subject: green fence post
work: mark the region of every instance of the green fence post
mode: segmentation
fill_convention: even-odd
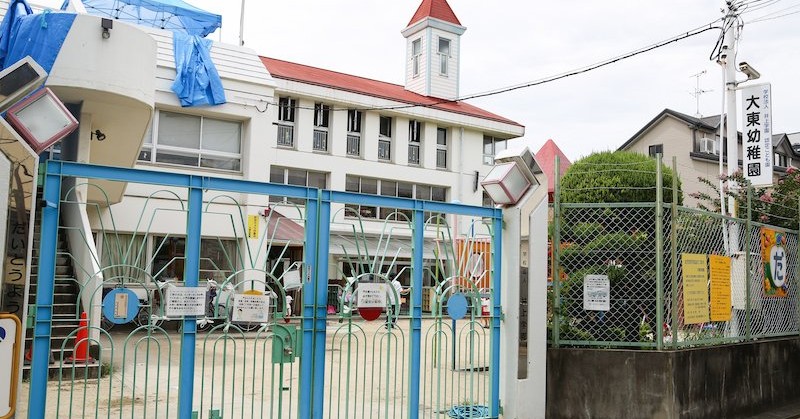
[[[554,212],[552,246],[552,275],[553,303],[552,332],[553,346],[559,348],[560,322],[560,219],[561,215],[560,200],[560,172],[559,168],[560,160],[557,154],[554,161]]]
[[[751,311],[751,272],[750,268],[751,258],[750,247],[751,249],[752,225],[752,185],[747,185],[747,207],[746,228],[744,248],[745,260],[745,317],[746,339],[749,340],[752,338]]]
[[[664,322],[663,301],[663,203],[662,154],[658,153],[656,157],[656,206],[655,217],[656,239],[656,312],[656,324],[654,325],[656,330],[657,347],[658,351],[663,349],[663,326]]]
[[[678,291],[677,289],[678,285],[677,260],[678,254],[677,233],[678,201],[678,182],[676,157],[672,156],[672,168],[673,172],[672,179],[672,199],[670,223],[671,245],[670,257],[671,261],[671,325],[672,343],[673,349],[677,349],[678,327]]]

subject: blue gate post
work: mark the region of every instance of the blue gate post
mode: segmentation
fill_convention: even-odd
[[[314,390],[312,414],[314,418],[322,419],[324,411],[325,345],[326,341],[328,264],[328,258],[330,229],[331,191],[319,191],[317,221],[317,247],[315,285],[315,294],[314,309],[315,313],[314,336],[314,374],[313,384]]]
[[[495,209],[492,232],[492,248],[493,252],[492,263],[492,325],[491,375],[491,390],[490,411],[491,417],[499,417],[500,411],[499,394],[501,373],[511,373],[516,374],[516,372],[500,372],[500,341],[501,305],[501,296],[502,274],[501,270],[502,260],[502,229],[503,225],[502,210]]]
[[[46,171],[44,183],[44,206],[42,210],[42,221],[39,256],[38,279],[36,297],[34,334],[33,339],[33,351],[31,369],[31,381],[28,411],[28,417],[38,419],[45,419],[51,329],[54,280],[61,183],[60,164],[49,160],[46,164]]]
[[[305,276],[303,280],[302,296],[303,300],[302,323],[302,330],[303,334],[300,361],[300,383],[298,417],[303,419],[311,417],[314,374],[314,336],[315,324],[314,320],[315,306],[315,294],[314,289],[316,282],[307,280],[317,276],[315,271],[317,254],[317,233],[319,222],[318,212],[319,206],[319,199],[317,190],[313,188],[314,198],[309,191],[306,199],[304,269]]]
[[[203,195],[203,177],[189,176],[187,226],[185,248],[184,286],[189,287],[197,287],[199,283],[199,269]],[[178,409],[179,417],[183,419],[191,419],[193,402],[193,386],[195,378],[195,355],[196,333],[196,316],[186,316],[183,322],[183,331],[181,345],[181,349]]]
[[[411,311],[412,316],[411,323],[411,344],[409,390],[409,418],[414,419],[419,418],[420,387],[421,337],[422,298],[423,276],[424,217],[421,201],[414,201],[413,225],[412,270],[411,281],[412,291],[411,300],[413,305]]]

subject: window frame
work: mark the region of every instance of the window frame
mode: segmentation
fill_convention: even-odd
[[[450,188],[446,186],[424,184],[394,179],[384,179],[346,174],[345,191],[378,196],[385,196],[407,198],[421,200],[433,200],[434,193],[442,195],[436,202],[447,202],[447,198]],[[377,207],[369,205],[348,204],[344,206],[352,210],[344,212],[346,217],[355,218],[354,213],[364,218],[372,220],[381,220],[405,222],[403,218],[396,215],[389,218],[394,213],[404,213],[410,221],[413,211],[393,208]],[[369,192],[364,192],[363,184],[365,179],[371,182],[375,182],[375,193]],[[394,193],[385,192],[384,183],[394,183]],[[411,186],[411,196],[401,196],[401,185],[406,192],[407,186]],[[425,218],[429,219],[433,213],[425,212]],[[352,188],[353,183],[358,185],[356,189]],[[423,193],[427,189],[427,194]]]
[[[653,144],[648,146],[648,155],[651,157],[655,158],[658,153],[662,154],[663,157],[663,144]]]
[[[156,109],[137,158],[136,163],[148,164],[199,169],[203,170],[222,171],[228,173],[243,173],[244,121],[238,120],[212,117],[168,110]],[[162,114],[170,114],[199,119],[199,136],[197,148],[163,144],[159,142],[159,133],[162,127],[161,122]],[[207,121],[213,121],[234,124],[238,131],[238,153],[215,150],[210,148],[204,148],[204,129]],[[196,164],[187,164],[174,161],[158,161],[159,151],[163,152],[162,156],[167,155],[191,157],[196,157]],[[216,167],[203,165],[204,160],[209,161],[216,159],[222,161],[232,161],[235,168]]]
[[[330,173],[321,171],[292,167],[276,165],[270,165],[269,170],[269,182],[275,184],[299,186],[323,189],[327,189],[330,184]],[[290,198],[283,196],[279,196],[269,195],[269,204],[296,204],[301,207],[305,205],[306,200],[301,198]],[[303,184],[293,183],[289,183],[289,176],[291,171],[300,171],[305,172],[305,179]],[[320,187],[315,185],[309,187],[309,182],[312,175],[321,175],[324,180],[324,185]],[[273,177],[274,171],[281,171],[281,179],[276,181]]]
[[[378,160],[387,161],[392,161],[392,135],[394,118],[389,116],[381,115],[379,117],[378,155]]]
[[[483,140],[483,144],[482,155],[483,159],[482,163],[485,165],[494,165],[494,159],[498,151],[497,148],[498,143],[503,143],[504,147],[500,151],[508,149],[508,143],[509,139],[501,139],[490,135],[484,134]],[[491,140],[491,154],[487,154],[486,150],[487,140]]]
[[[332,107],[321,102],[316,102],[314,105],[313,132],[312,145],[313,151],[325,153],[329,152],[330,122],[330,114]]]
[[[445,77],[449,76],[449,59],[451,56],[452,42],[449,38],[439,37],[438,39],[437,52],[440,59],[439,74]],[[445,53],[442,52],[442,41],[446,42],[447,48],[447,52]]]
[[[416,77],[420,76],[420,63],[422,55],[422,37],[412,40],[411,46],[412,68],[412,77],[416,78]]]
[[[437,127],[437,131],[436,148],[437,151],[436,166],[437,169],[449,169],[449,154],[448,149],[449,145],[448,136],[448,129],[444,127]],[[443,164],[440,164],[440,152],[444,152]],[[444,133],[444,141],[442,144],[440,134]]]
[[[408,164],[416,166],[422,166],[422,140],[423,124],[420,120],[409,120],[409,153]],[[411,157],[413,148],[416,148],[417,157],[417,161],[412,161]]]

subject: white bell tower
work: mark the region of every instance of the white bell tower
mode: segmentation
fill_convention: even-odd
[[[461,24],[446,0],[423,0],[408,25],[401,33],[407,39],[406,52],[406,69],[405,88],[421,95],[453,100],[459,97],[460,59],[460,37],[467,29]]]

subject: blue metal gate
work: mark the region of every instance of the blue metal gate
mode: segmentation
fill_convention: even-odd
[[[45,171],[28,411],[28,417],[169,417],[191,418],[246,417],[499,417],[500,279],[502,212],[496,209],[384,196],[375,196],[222,178],[49,161]],[[51,337],[60,317],[54,299],[59,283],[58,260],[71,260],[80,290],[74,301],[89,316],[56,347],[51,348]],[[139,219],[123,238],[115,229],[114,212],[133,211],[98,199],[110,181],[162,189],[137,198]],[[164,302],[171,286],[198,287],[216,284],[204,315],[168,315]],[[107,300],[139,289],[135,320],[124,330],[100,326],[115,308]],[[380,320],[369,321],[357,302],[359,286],[379,283],[388,294]],[[268,295],[269,319],[253,323],[233,313],[242,295]],[[96,212],[90,232],[75,235],[76,227],[60,219],[69,205]],[[153,226],[180,219],[186,235],[172,237]],[[180,243],[182,251],[157,267],[153,262],[166,246]],[[80,347],[93,346],[98,372],[93,375]],[[117,257],[98,256],[94,244],[102,241]],[[298,225],[302,227],[299,245],[283,235]],[[212,246],[221,255],[218,259],[202,256]],[[293,312],[290,293],[300,300],[301,310]],[[177,267],[178,280],[164,279]],[[71,341],[72,364],[65,358]],[[216,237],[227,227],[226,241]],[[395,278],[405,282],[394,289]],[[66,239],[68,251],[58,246]],[[269,208],[252,215],[256,207]],[[290,211],[271,211],[282,206]]]

